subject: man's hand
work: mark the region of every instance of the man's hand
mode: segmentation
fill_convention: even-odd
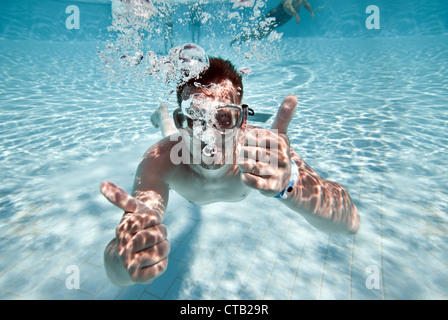
[[[167,267],[170,245],[168,241],[166,228],[162,223],[163,216],[159,213],[149,208],[141,201],[133,197],[111,182],[103,182],[101,185],[101,193],[113,204],[126,212],[116,230],[115,250],[114,254],[121,259],[125,268],[133,282],[149,282],[163,273]]]
[[[247,131],[244,138],[244,143],[241,149],[240,158],[238,165],[242,173],[241,176],[242,182],[249,186],[258,190],[263,194],[267,196],[274,196],[280,193],[288,185],[291,174],[291,158],[290,153],[289,140],[286,134],[288,126],[294,114],[295,109],[297,105],[297,98],[291,95],[285,98],[279,109],[271,130],[262,129],[258,128]]]

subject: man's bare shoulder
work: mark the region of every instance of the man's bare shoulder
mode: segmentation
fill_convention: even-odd
[[[170,136],[164,138],[160,140],[151,146],[145,153],[141,161],[162,161],[169,160],[170,154],[172,147],[180,141],[181,137],[180,133],[177,133]]]
[[[179,169],[179,166],[174,165],[170,158],[171,148],[180,141],[173,135],[160,140],[151,146],[144,154],[138,166],[135,178],[134,190],[160,190],[165,190],[168,186],[169,182]]]
[[[166,137],[160,140],[154,144],[146,151],[141,160],[139,164],[137,174],[141,177],[157,176],[160,178],[166,177],[174,171],[176,167],[173,163],[170,158],[172,149],[175,144],[179,143],[181,137],[175,137],[179,134],[174,134],[174,135]]]

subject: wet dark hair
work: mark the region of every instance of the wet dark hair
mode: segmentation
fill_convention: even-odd
[[[182,100],[182,93],[183,89],[187,86],[194,86],[196,82],[206,86],[213,83],[218,84],[225,80],[231,81],[232,85],[236,88],[241,102],[243,95],[243,87],[242,78],[241,74],[237,72],[234,65],[228,60],[225,60],[219,57],[209,57],[209,67],[201,73],[199,75],[197,78],[193,78],[185,83],[181,83],[177,88],[177,100],[180,107]]]

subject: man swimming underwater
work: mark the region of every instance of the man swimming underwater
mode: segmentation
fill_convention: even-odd
[[[123,286],[139,283],[149,283],[164,272],[167,268],[170,245],[167,239],[167,230],[163,222],[164,215],[168,202],[169,190],[173,189],[184,198],[199,205],[222,201],[238,201],[243,199],[253,190],[282,203],[290,209],[300,214],[312,225],[322,231],[352,234],[358,232],[360,220],[358,213],[347,191],[339,184],[322,179],[313,169],[309,167],[289,145],[287,129],[297,104],[297,97],[286,96],[279,109],[271,130],[246,125],[249,106],[242,104],[243,92],[242,77],[230,62],[219,58],[210,58],[209,67],[197,77],[177,87],[178,107],[170,118],[165,107],[159,110],[161,128],[166,136],[148,149],[137,168],[132,196],[114,184],[106,181],[101,184],[101,192],[112,203],[125,212],[116,230],[116,236],[106,247],[104,257],[106,272],[113,283]]]
[[[315,18],[315,14],[311,5],[307,0],[281,0],[281,2],[274,8],[267,13],[259,23],[258,27],[249,34],[243,33],[231,40],[231,45],[237,42],[239,43],[246,41],[250,39],[254,39],[259,40],[269,35],[274,29],[279,27],[285,24],[293,17],[295,17],[296,24],[300,24],[300,18],[299,14],[301,6],[305,7],[306,10],[309,11],[313,18]]]

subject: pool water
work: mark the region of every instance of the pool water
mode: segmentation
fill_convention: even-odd
[[[144,89],[132,82],[116,83],[105,79],[97,52],[107,37],[106,29],[110,22],[110,4],[104,0],[94,3],[49,1],[31,4],[32,10],[19,20],[20,5],[6,2],[0,32],[1,55],[0,64],[0,165],[0,299],[425,299],[448,299],[448,176],[447,171],[448,31],[448,6],[442,1],[432,1],[422,13],[408,13],[411,8],[398,0],[396,17],[384,1],[377,4],[386,13],[380,30],[366,30],[364,25],[366,2],[344,10],[341,4],[322,1],[314,3],[326,6],[316,14],[316,29],[307,11],[302,10],[300,28],[290,21],[283,29],[283,38],[267,44],[270,52],[257,48],[254,57],[245,58],[217,34],[202,45],[209,54],[230,58],[239,67],[252,67],[252,74],[244,78],[244,101],[261,114],[275,114],[283,98],[289,94],[297,94],[299,103],[288,131],[292,146],[300,156],[324,178],[341,183],[349,192],[361,215],[361,228],[355,236],[327,234],[312,227],[299,215],[282,206],[281,202],[254,192],[242,202],[195,206],[171,191],[165,220],[172,248],[167,271],[150,285],[136,285],[124,288],[115,286],[107,279],[102,259],[105,246],[113,238],[122,214],[99,193],[100,182],[110,180],[131,192],[135,170],[144,151],[162,136],[150,123],[151,113],[164,98],[164,90],[156,80],[146,80]],[[65,7],[76,3],[88,17],[101,16],[98,29],[86,18],[76,36],[64,29]],[[44,14],[45,10],[59,12],[62,28]],[[319,20],[319,12],[328,23],[338,19],[334,13],[341,12],[339,30]],[[178,44],[191,41],[183,29],[176,34]],[[255,124],[269,128],[273,118]],[[75,285],[72,269],[78,271],[79,286]],[[275,1],[268,1],[262,12],[275,5]],[[356,11],[362,19],[348,18]]]

